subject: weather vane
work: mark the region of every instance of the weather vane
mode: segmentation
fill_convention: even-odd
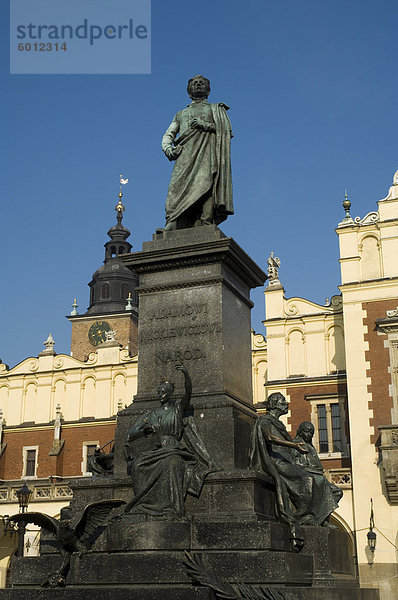
[[[117,205],[115,207],[116,212],[117,210],[118,216],[122,216],[122,215],[126,207],[122,204],[121,200],[123,195],[122,192],[122,185],[126,185],[128,182],[128,178],[124,179],[123,178],[122,174],[120,174],[120,190],[118,196],[119,196],[119,200]]]

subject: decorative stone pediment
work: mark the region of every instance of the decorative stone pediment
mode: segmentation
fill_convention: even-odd
[[[261,350],[266,351],[267,348],[267,344],[265,339],[263,335],[262,334],[258,334],[252,331],[252,350]]]
[[[322,313],[334,313],[342,311],[342,299],[340,295],[334,295],[330,300],[326,299],[325,305],[320,305],[305,299],[296,297],[285,300],[284,307],[284,311],[287,316],[312,315],[316,315]]]
[[[375,211],[373,211],[368,213],[367,212],[366,216],[361,219],[359,216],[355,217],[354,222],[358,225],[363,226],[367,225],[372,224],[379,221],[380,219],[379,213]]]
[[[27,358],[9,370],[6,365],[1,364],[0,374],[5,376],[16,375],[22,375],[35,373],[37,375],[43,372],[72,369],[77,368],[88,368],[95,364],[104,364],[110,361],[113,365],[133,361],[128,350],[121,348],[117,344],[116,352],[110,357],[100,348],[95,352],[91,353],[87,361],[83,362],[69,355],[63,354],[34,357]]]

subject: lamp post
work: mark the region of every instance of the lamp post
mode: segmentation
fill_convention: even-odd
[[[373,561],[376,545],[376,541],[377,537],[375,531],[373,531],[373,530],[375,526],[374,519],[373,504],[373,500],[371,497],[371,506],[370,519],[369,530],[367,534],[368,546],[372,555],[372,563]]]
[[[23,485],[16,493],[18,500],[19,505],[20,513],[25,513],[27,510],[32,493],[32,489],[31,491],[27,486],[25,482]]]
[[[26,513],[30,499],[33,491],[29,489],[25,483],[23,485],[16,493],[18,500],[20,513]],[[18,545],[17,556],[23,557],[24,552],[24,537],[26,528],[26,524],[19,520],[18,527]]]

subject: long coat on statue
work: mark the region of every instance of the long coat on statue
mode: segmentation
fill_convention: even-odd
[[[199,496],[206,475],[216,469],[197,430],[193,416],[183,416],[178,399],[165,410],[164,405],[143,414],[133,423],[128,433],[126,447],[126,457],[128,464],[128,472],[132,479],[134,498],[124,507],[127,513],[144,514],[154,517],[167,517],[180,520],[185,514],[184,503],[187,493]],[[151,426],[157,440],[156,447],[136,453],[133,438],[147,426]]]
[[[175,163],[170,182],[166,204],[166,223],[173,221],[191,209],[195,204],[212,196],[214,207],[214,222],[218,224],[225,220],[229,214],[233,214],[233,204],[230,154],[231,124],[226,112],[228,106],[222,103],[211,104],[206,101],[192,103],[185,109],[177,113],[164,136],[162,145],[168,145],[174,143],[174,147],[179,148],[180,153]],[[211,126],[212,131],[204,131],[193,128],[190,124],[192,118],[198,116]]]

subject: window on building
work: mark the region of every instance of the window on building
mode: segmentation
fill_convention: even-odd
[[[328,435],[327,426],[326,405],[322,404],[317,406],[318,427],[319,445],[319,452],[323,453],[328,452],[329,447],[328,446]]]
[[[23,468],[22,477],[26,478],[35,478],[37,471],[37,465],[38,447],[23,447]]]
[[[342,437],[342,432],[340,412],[340,406],[337,402],[330,405],[331,410],[332,430],[332,440],[333,452],[343,452]]]
[[[106,282],[102,284],[101,289],[101,298],[104,299],[109,299],[110,297],[110,284]]]
[[[26,464],[26,476],[27,476],[31,477],[35,475],[36,465],[36,450],[29,450],[27,451]]]
[[[88,464],[89,458],[93,456],[96,449],[99,445],[99,441],[90,441],[88,442],[84,442],[83,445],[83,453],[82,470],[82,474],[87,476],[91,474],[88,470]]]
[[[122,284],[121,287],[121,299],[126,300],[127,300],[128,294],[128,285],[126,284]]]
[[[311,419],[314,425],[315,430],[313,442],[315,447],[320,455],[324,457],[331,457],[345,455],[347,454],[347,445],[345,435],[345,429],[344,425],[345,421],[344,398],[335,397],[321,397],[306,397],[311,403]]]

